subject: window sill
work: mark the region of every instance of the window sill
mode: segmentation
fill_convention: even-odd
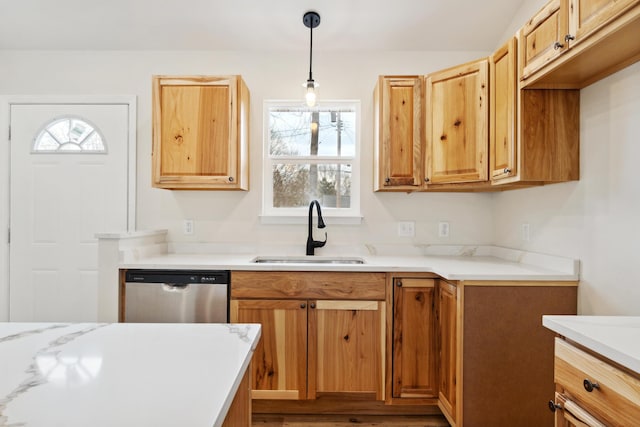
[[[308,224],[308,215],[260,215],[261,224],[284,225],[289,225]],[[328,225],[361,225],[363,218],[361,215],[351,216],[341,216],[323,215],[324,222]],[[316,216],[314,211],[314,218]]]

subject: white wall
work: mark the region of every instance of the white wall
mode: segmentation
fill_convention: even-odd
[[[580,314],[623,315],[640,315],[640,270],[636,264],[640,261],[640,180],[637,173],[640,160],[640,62],[580,91],[581,92],[580,137],[580,181],[494,194],[493,206],[494,244],[581,259],[581,280],[579,288],[579,310]],[[546,0],[527,0],[523,5],[512,26],[512,30],[505,33],[505,40],[533,14],[545,4]],[[521,239],[521,227],[524,222],[531,225],[531,239],[527,243]]]
[[[260,223],[262,188],[262,107],[264,99],[299,99],[302,95],[302,84],[307,77],[308,67],[308,52],[156,52],[0,51],[0,94],[132,94],[138,96],[137,229],[168,228],[171,241],[299,244],[302,254],[306,240],[306,227],[302,225],[264,225]],[[373,194],[372,147],[372,99],[374,85],[379,74],[408,74],[427,73],[485,56],[488,52],[383,52],[331,53],[314,50],[314,77],[321,85],[320,97],[327,99],[360,99],[362,112],[361,143],[361,175],[363,224],[355,226],[330,226],[328,230],[330,244],[317,253],[330,253],[332,245],[363,243],[489,243],[492,239],[491,194]],[[151,188],[151,76],[155,74],[242,74],[251,92],[251,190],[247,192],[175,191]],[[411,220],[417,222],[415,239],[397,237],[396,221]],[[451,237],[445,240],[437,238],[437,221],[450,221]],[[192,237],[182,235],[182,220],[187,218],[195,220],[195,232]],[[6,173],[1,173],[0,179],[6,179]]]

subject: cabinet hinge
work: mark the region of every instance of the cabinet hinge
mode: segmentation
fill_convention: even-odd
[[[8,140],[11,141],[11,127],[9,124],[8,131]]]
[[[7,236],[7,243],[10,244],[11,240],[11,231],[9,227],[7,230],[8,231]]]

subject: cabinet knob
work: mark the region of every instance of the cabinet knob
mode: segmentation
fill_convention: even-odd
[[[575,40],[575,36],[574,36],[570,34],[566,34],[564,38],[565,42],[567,42],[567,43],[571,41]]]
[[[385,180],[385,184],[388,184],[386,185],[390,184],[391,181],[389,177],[388,176]]]
[[[583,384],[584,387],[587,392],[591,392],[595,389],[599,389],[599,384],[593,382],[588,379],[584,379]]]
[[[401,280],[397,280],[396,282],[396,286],[398,287],[402,287],[402,282]]]
[[[234,180],[234,178],[230,176],[229,178],[228,176],[228,181],[231,182],[235,181]]]
[[[511,169],[507,168],[504,168],[503,172],[507,174],[510,173],[511,173]]]
[[[557,41],[556,41],[553,46],[554,50],[558,50],[564,48],[565,45]]]
[[[302,309],[306,308],[306,303],[301,303],[300,306],[301,310]]]
[[[316,304],[315,303],[311,303],[310,306],[313,310],[314,309],[316,308]]]
[[[424,180],[424,182],[429,182],[430,181],[428,177],[425,177]]]
[[[561,405],[556,403],[552,400],[549,400],[548,405],[550,411],[552,412],[556,412],[557,409],[562,409],[562,407]]]

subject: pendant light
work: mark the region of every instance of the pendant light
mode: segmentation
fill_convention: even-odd
[[[312,11],[308,11],[303,16],[303,22],[306,27],[310,29],[310,43],[309,64],[310,62],[308,80],[304,85],[306,88],[305,99],[307,106],[312,107],[316,105],[316,94],[315,90],[319,85],[314,82],[312,75],[312,59],[313,37],[313,29],[320,25],[320,17],[318,13]]]

